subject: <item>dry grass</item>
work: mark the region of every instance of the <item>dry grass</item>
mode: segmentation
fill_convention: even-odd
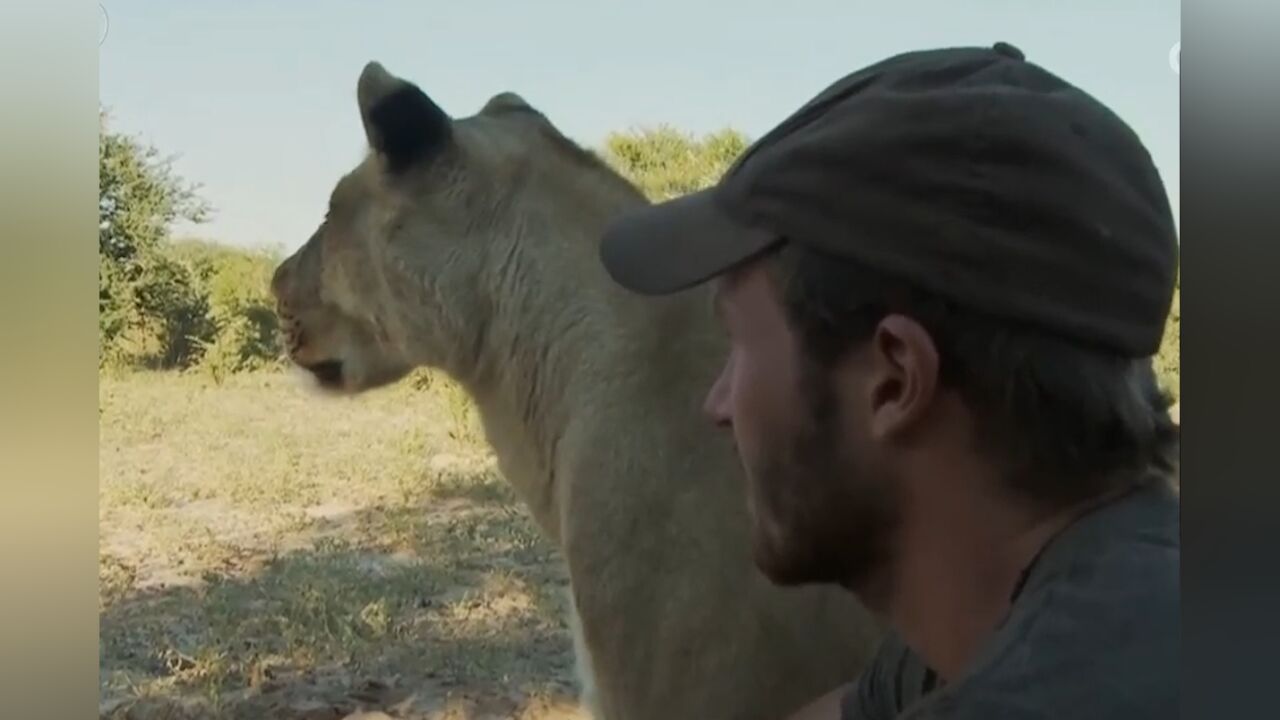
[[[100,652],[102,717],[339,718],[364,708],[412,718],[570,717],[572,656],[563,615],[566,578],[551,546],[541,539],[494,467],[463,396],[439,378],[422,378],[360,398],[341,400],[313,396],[287,376],[264,373],[234,376],[217,386],[196,376],[141,374],[102,378],[100,389]]]

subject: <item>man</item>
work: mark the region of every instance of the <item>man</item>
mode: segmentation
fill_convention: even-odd
[[[1014,47],[998,42],[994,47],[921,51],[889,58],[836,82],[750,148],[716,187],[621,217],[603,238],[602,260],[615,281],[641,294],[671,293],[711,280],[732,351],[705,404],[713,419],[731,429],[746,471],[754,554],[760,569],[777,584],[840,583],[887,619],[894,631],[867,672],[795,716],[882,720],[893,718],[1169,718],[1178,710],[1179,594],[1179,507],[1175,488],[1178,434],[1151,368],[1174,292],[1178,245],[1165,189],[1144,147],[1123,121],[1090,96],[1029,61]]]

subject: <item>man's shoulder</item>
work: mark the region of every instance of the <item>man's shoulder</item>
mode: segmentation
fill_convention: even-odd
[[[882,643],[870,664],[841,700],[840,707],[840,720],[888,720],[898,717],[900,712],[931,692],[937,678],[919,656],[910,649],[896,632],[891,632]]]
[[[923,663],[893,635],[845,701],[842,718],[874,720],[900,718],[956,720],[985,717],[1020,718],[1163,718],[1177,715],[1180,636],[1180,556],[1176,499],[1156,491],[1140,493],[1082,521],[1047,549],[1030,573],[1006,621],[989,640],[967,674],[950,685],[932,692],[927,683],[921,687]]]
[[[1180,610],[1180,552],[1176,501],[1156,489],[1086,521],[1073,537],[1065,538],[1028,583],[1008,619],[966,677],[938,696],[921,717],[977,717],[987,711],[1015,717],[1161,718],[1177,715],[1179,694]],[[962,712],[939,712],[951,707]]]

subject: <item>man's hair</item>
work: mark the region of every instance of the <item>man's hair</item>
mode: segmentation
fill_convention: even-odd
[[[1176,474],[1179,433],[1168,412],[1170,397],[1159,388],[1151,358],[1130,358],[965,308],[854,262],[787,242],[767,259],[788,319],[800,336],[808,367],[822,373],[840,358],[871,338],[880,320],[890,313],[911,317],[928,332],[940,356],[940,384],[955,391],[975,416],[979,449],[990,455],[1004,471],[1012,489],[1033,502],[1060,506],[1089,499],[1125,484],[1140,481],[1150,468],[1166,475]]]

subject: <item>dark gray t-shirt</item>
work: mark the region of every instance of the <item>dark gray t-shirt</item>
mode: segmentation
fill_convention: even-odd
[[[983,718],[1086,718],[1090,720],[1176,718],[1179,707],[1180,591],[1180,507],[1176,492],[1166,483],[1158,482],[1102,506],[1081,517],[1046,546],[1024,574],[1008,615],[963,677],[945,686],[895,634],[887,638],[871,665],[842,701],[842,720],[965,720]]]

